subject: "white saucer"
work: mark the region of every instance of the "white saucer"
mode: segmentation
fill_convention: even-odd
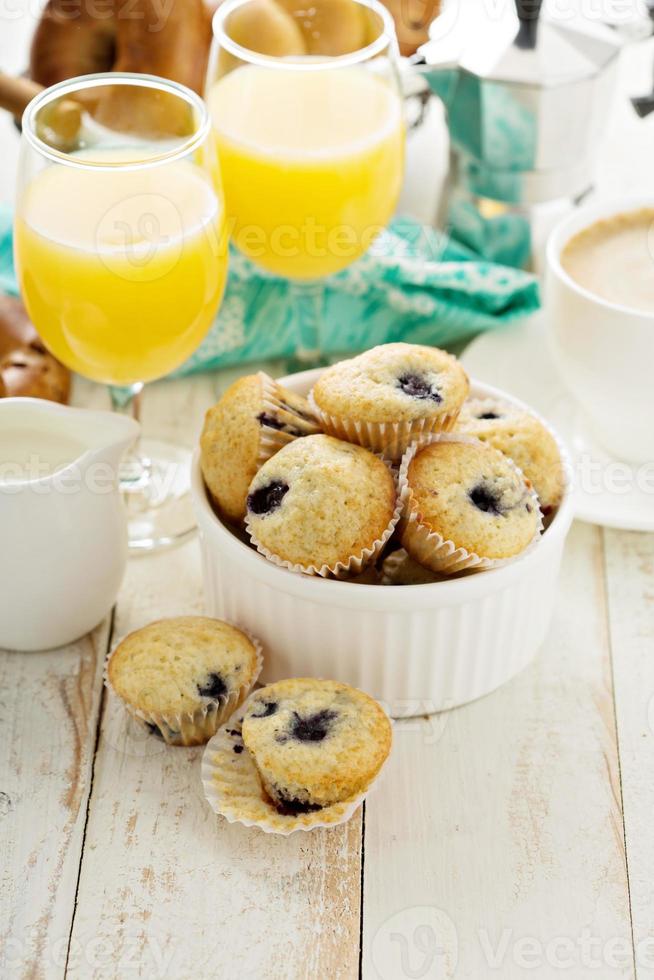
[[[612,457],[596,443],[577,404],[560,380],[548,348],[543,315],[539,313],[527,320],[481,335],[469,345],[461,358],[466,370],[477,379],[503,389],[531,405],[552,424],[566,443],[574,463],[575,514],[578,519],[591,523],[627,530],[654,531],[654,462],[642,465],[629,464]]]

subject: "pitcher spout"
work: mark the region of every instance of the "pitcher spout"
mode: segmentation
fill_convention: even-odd
[[[89,410],[65,406],[44,400],[18,397],[0,400],[0,429],[5,437],[5,452],[15,454],[17,465],[29,457],[43,457],[44,469],[38,468],[33,477],[35,481],[46,481],[50,478],[53,466],[57,468],[74,465],[82,468],[95,461],[105,462],[117,468],[123,454],[137,439],[140,429],[138,423],[132,419],[112,412]]]
[[[140,426],[133,418],[113,412],[98,412],[93,414],[96,418],[87,420],[95,425],[95,435],[93,443],[89,447],[91,451],[91,459],[108,464],[113,469],[117,470],[125,453],[136,443],[140,432]]]

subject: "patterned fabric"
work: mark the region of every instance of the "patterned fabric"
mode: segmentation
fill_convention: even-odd
[[[475,253],[439,232],[408,219],[397,219],[376,241],[369,253],[344,271],[325,280],[322,349],[326,354],[342,354],[397,340],[451,347],[484,331],[535,311],[540,304],[537,280],[524,272],[479,260]],[[232,249],[228,285],[220,312],[201,346],[176,374],[183,374],[290,356],[295,350],[295,318],[288,280],[268,275]],[[0,212],[0,290],[18,292],[13,267],[10,212]]]

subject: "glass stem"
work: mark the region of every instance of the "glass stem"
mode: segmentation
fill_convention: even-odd
[[[322,281],[290,281],[290,296],[296,324],[297,338],[295,357],[300,365],[308,368],[317,365],[320,361],[322,353],[321,344],[321,331],[323,315],[324,287]]]
[[[140,439],[138,438],[124,456],[120,470],[120,487],[124,494],[140,493],[149,482],[151,474],[151,462],[139,452]],[[138,382],[124,388],[109,388],[113,410],[122,414],[128,414],[136,421],[140,423],[142,401],[143,383]]]

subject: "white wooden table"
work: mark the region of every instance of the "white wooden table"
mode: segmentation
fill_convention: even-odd
[[[162,615],[199,612],[203,603],[197,540],[167,554],[132,560],[113,616],[83,640],[66,649],[29,655],[0,651],[0,978],[13,978],[298,978],[460,978],[470,980],[561,977],[654,979],[654,537],[575,524],[565,553],[558,604],[548,639],[534,664],[492,696],[444,715],[399,723],[383,787],[346,826],[280,839],[219,820],[204,802],[199,777],[201,749],[168,749],[140,731],[102,687],[102,667],[113,638]],[[224,375],[153,385],[144,399],[144,431],[193,444],[204,411],[230,379]],[[604,187],[651,186],[654,121],[641,125],[624,109],[616,115],[602,168]],[[624,86],[634,92],[650,81],[652,46],[635,51],[624,66]],[[107,396],[95,386],[77,384],[76,403],[100,405]],[[4,167],[11,168],[10,130],[2,129]]]

